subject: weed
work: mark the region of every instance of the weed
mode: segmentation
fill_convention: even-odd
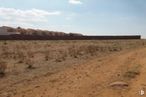
[[[4,77],[5,76],[5,72],[7,68],[7,66],[6,62],[2,61],[0,61],[0,77]]]
[[[30,64],[26,67],[29,69],[34,69],[36,67],[32,67],[34,66]]]
[[[45,61],[48,61],[49,60],[49,56],[47,54],[45,57]]]
[[[56,59],[55,62],[62,62],[64,60],[60,59]]]
[[[23,63],[23,61],[21,60],[19,60],[18,63]]]
[[[6,40],[3,44],[6,45],[8,44]]]
[[[125,72],[123,76],[128,79],[132,79],[136,77],[138,75],[140,75],[140,65],[136,65],[134,66]]]
[[[134,71],[128,71],[123,75],[127,78],[131,78],[129,79],[135,78],[138,74],[139,76],[140,72]]]
[[[34,68],[32,60],[28,60],[26,61],[27,69],[35,69],[35,66]]]

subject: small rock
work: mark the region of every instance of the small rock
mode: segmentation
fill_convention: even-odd
[[[110,87],[119,88],[125,88],[129,86],[128,83],[120,81],[117,81],[112,83],[111,82]]]

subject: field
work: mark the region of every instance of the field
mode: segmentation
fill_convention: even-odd
[[[146,40],[63,40],[53,41],[49,40],[43,41],[0,41],[0,97],[140,97],[139,90],[146,90]]]

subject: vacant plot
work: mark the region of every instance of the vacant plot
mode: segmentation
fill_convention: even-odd
[[[146,40],[104,40],[100,41],[96,40],[86,40],[78,41],[80,40],[70,41],[65,41],[58,41],[0,41],[0,97],[108,97],[139,97],[138,93],[139,89],[144,88],[145,82],[144,84],[145,79],[141,77],[145,74],[144,68],[146,67],[145,62],[146,56],[145,51],[146,53]],[[126,88],[118,88],[110,87],[110,85],[119,86],[126,85]],[[131,93],[134,91],[135,95]]]

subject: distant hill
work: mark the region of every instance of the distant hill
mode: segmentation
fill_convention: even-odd
[[[27,29],[19,27],[15,28],[6,26],[2,26],[1,28],[0,26],[0,35],[9,35],[13,34],[28,35],[32,35],[47,36],[84,36],[82,34],[78,33],[67,33],[55,31],[42,30],[38,29]]]

